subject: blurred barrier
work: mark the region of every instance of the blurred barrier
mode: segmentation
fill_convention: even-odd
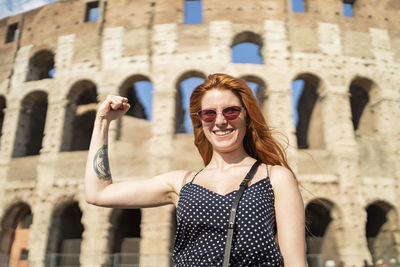
[[[140,253],[113,253],[115,254],[100,255],[104,260],[102,267],[140,267],[139,263]],[[45,260],[46,262],[44,266],[49,267],[80,267],[80,254],[52,253],[48,253]],[[308,267],[346,267],[346,263],[342,261],[340,255],[314,254],[307,254]],[[400,255],[395,256],[391,255],[380,255],[373,264],[368,262],[364,263],[360,267],[400,267]],[[8,255],[0,255],[0,267],[10,267],[10,259]],[[29,266],[33,266],[33,264],[29,264]],[[98,257],[99,255],[94,255]],[[14,266],[19,266],[18,264]]]

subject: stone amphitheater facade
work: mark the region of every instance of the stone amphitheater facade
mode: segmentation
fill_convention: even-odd
[[[145,179],[159,173],[174,169],[200,170],[202,162],[193,143],[193,134],[177,132],[177,126],[182,120],[181,81],[191,77],[205,77],[208,73],[223,72],[258,83],[260,104],[268,122],[289,138],[288,155],[299,181],[308,218],[309,231],[307,238],[310,266],[361,266],[364,260],[391,262],[400,261],[400,99],[400,2],[396,0],[358,0],[353,3],[354,17],[343,17],[341,0],[307,0],[305,13],[292,13],[290,0],[202,1],[203,24],[189,25],[184,23],[184,1],[164,0],[125,0],[101,1],[70,0],[57,2],[22,14],[0,20],[0,106],[1,110],[0,193],[1,243],[2,264],[13,266],[59,266],[74,265],[89,266],[119,266],[118,261],[136,266],[170,266],[170,253],[175,227],[175,212],[172,206],[127,211],[94,207],[86,203],[83,192],[83,177],[91,131],[97,104],[109,94],[127,95],[135,103],[133,112],[110,126],[110,162],[114,180]],[[130,88],[136,81],[150,81],[154,87],[152,121],[143,119],[143,110]],[[244,42],[257,44],[264,64],[245,64],[231,63],[231,47]],[[294,80],[304,80],[305,86],[299,105],[300,120],[296,130],[293,118],[291,85]],[[85,23],[85,13],[92,4],[101,10],[97,21]],[[46,74],[50,67],[56,70],[53,78]]]

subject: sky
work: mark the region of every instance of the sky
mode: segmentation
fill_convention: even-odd
[[[59,0],[0,0],[0,19],[10,16],[28,11]],[[263,64],[263,60],[260,55],[258,46],[251,43],[243,43],[236,46],[232,49],[232,63],[251,64]],[[183,127],[185,132],[192,132],[192,128],[190,118],[188,112],[190,94],[195,87],[204,80],[195,76],[182,82],[181,87],[183,106],[185,112],[184,119],[184,123]],[[135,83],[132,87],[143,106],[148,120],[152,120],[152,95],[153,87],[150,82],[143,81]],[[200,24],[204,22],[200,10],[202,10],[202,2],[198,0],[196,1],[186,1],[185,4],[185,24]],[[304,84],[304,82],[295,81],[291,86],[293,103],[293,118],[296,126],[298,121],[297,110],[297,103],[302,91]],[[292,3],[295,9],[304,12],[302,5],[303,0],[292,0]],[[257,83],[247,83],[255,95],[256,94],[258,87]]]
[[[6,17],[11,16],[31,10],[40,7],[49,3],[55,2],[59,0],[0,0],[0,19],[2,19]]]

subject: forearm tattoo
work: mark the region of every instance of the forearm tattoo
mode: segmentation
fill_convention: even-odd
[[[96,153],[94,157],[93,164],[93,168],[99,180],[110,180],[111,178],[111,174],[109,166],[108,153],[108,147],[107,145],[103,145]]]

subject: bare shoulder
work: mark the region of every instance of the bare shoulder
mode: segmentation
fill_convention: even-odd
[[[173,170],[175,171],[170,171],[159,175],[154,178],[156,183],[163,183],[168,185],[169,197],[169,198],[173,204],[177,207],[180,192],[183,186],[187,183],[191,181],[191,179],[194,175],[194,173],[190,171],[186,170]]]
[[[291,190],[295,189],[298,190],[298,185],[297,181],[295,177],[291,171],[285,167],[277,165],[276,165],[269,167],[270,173],[270,180],[272,185],[274,189],[274,191],[282,191]]]
[[[175,190],[173,191],[179,192],[182,186],[191,180],[191,177],[193,177],[195,173],[191,171],[187,170],[173,170],[156,176],[154,179],[159,180],[167,181]]]

